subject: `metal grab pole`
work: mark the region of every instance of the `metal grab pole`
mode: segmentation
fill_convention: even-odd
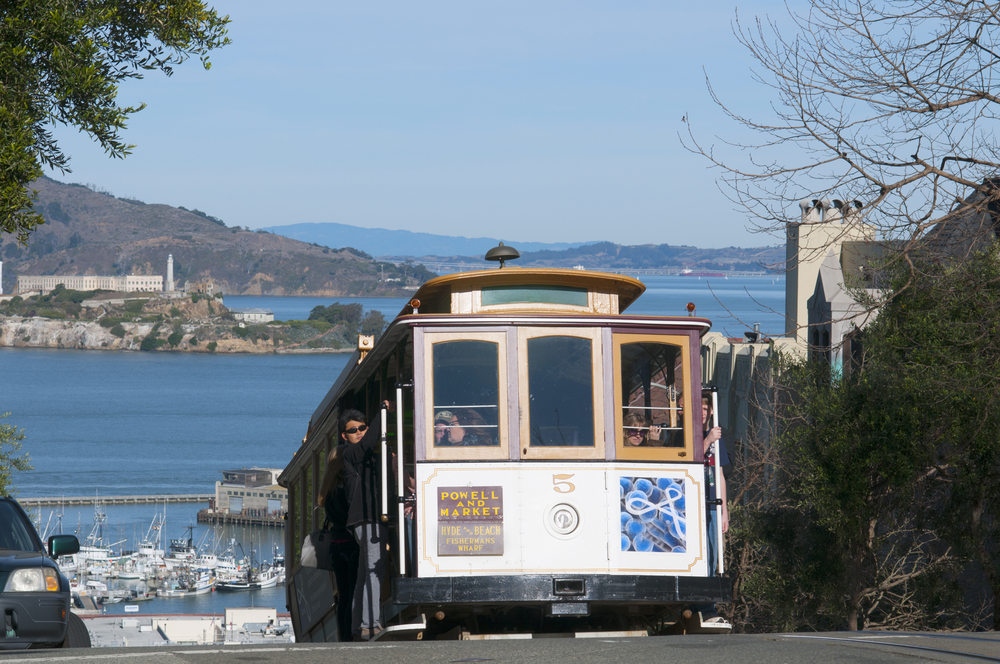
[[[397,456],[397,493],[403,498],[406,494],[406,485],[405,468],[403,456],[403,400],[402,387],[397,385],[396,395]],[[406,561],[407,553],[405,547],[406,524],[405,519],[405,504],[400,499],[397,503],[398,511],[398,520],[397,524],[398,532],[399,570],[400,576],[406,576]]]
[[[387,435],[386,431],[387,425],[387,408],[383,402],[381,409],[381,435],[380,439],[381,453],[381,519],[384,524],[388,521],[387,510],[388,497],[387,490],[387,472],[388,466],[387,451]]]
[[[721,484],[722,472],[720,463],[721,459],[722,439],[720,434],[720,438],[714,444],[715,448],[714,461],[715,480],[716,488],[716,498],[722,501],[718,506],[716,522],[717,528],[717,542],[718,572],[720,576],[724,575],[724,548],[722,524],[722,516],[725,505],[725,499],[722,495],[721,488]],[[713,419],[713,428],[719,427],[718,404],[718,392],[713,388],[712,393]]]

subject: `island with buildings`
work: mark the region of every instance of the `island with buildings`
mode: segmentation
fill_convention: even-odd
[[[211,281],[186,281],[180,285],[174,281],[173,258],[171,254],[167,259],[166,275],[136,275],[114,276],[86,275],[64,276],[42,275],[19,275],[14,294],[0,294],[0,346],[13,347],[86,349],[90,350],[169,351],[220,353],[332,352],[354,350],[354,332],[325,321],[275,321],[273,312],[263,309],[226,308],[222,294]]]

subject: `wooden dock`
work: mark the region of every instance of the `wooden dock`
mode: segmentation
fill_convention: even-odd
[[[263,526],[267,527],[284,528],[286,519],[284,514],[278,515],[251,516],[243,513],[233,514],[206,509],[201,509],[196,516],[199,523],[207,523],[229,525],[229,524],[240,525]]]
[[[96,497],[92,496],[78,497],[17,497],[18,502],[24,507],[44,507],[94,505],[95,501],[107,505],[153,504],[206,503],[215,498],[214,494],[183,494],[181,495],[152,495],[130,496],[104,496]]]

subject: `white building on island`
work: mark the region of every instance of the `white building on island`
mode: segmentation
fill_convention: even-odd
[[[269,310],[258,308],[232,308],[230,311],[234,318],[243,322],[258,323],[273,322],[274,318],[273,312]]]
[[[163,275],[137,275],[115,276],[80,275],[69,276],[17,276],[17,293],[39,292],[44,295],[54,289],[61,284],[67,289],[82,291],[101,290],[120,292],[163,292]]]

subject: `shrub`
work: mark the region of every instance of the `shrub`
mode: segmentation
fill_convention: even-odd
[[[22,341],[25,343],[29,343],[31,339],[31,337],[30,336],[26,336],[22,338]]]
[[[215,351],[217,347],[217,343],[213,341],[214,342],[210,342],[207,346],[207,349],[211,352]]]
[[[160,340],[151,334],[143,339],[140,345],[140,351],[152,351],[159,347],[158,346],[157,342],[162,340]]]
[[[181,316],[181,311],[176,307],[171,307],[170,312],[170,316],[175,318]]]
[[[125,306],[125,310],[130,313],[137,314],[141,312],[145,303],[145,300],[130,300]]]
[[[39,317],[57,319],[66,319],[66,313],[60,310],[48,308],[42,310],[37,314]]]
[[[114,335],[119,338],[123,338],[126,334],[125,330],[120,323],[115,325],[111,328],[110,333]]]
[[[196,346],[200,343],[196,337],[192,337],[189,341],[190,346]]]
[[[191,295],[191,299],[192,303],[196,303],[200,300],[200,295],[196,293]]]
[[[124,320],[123,318],[106,316],[108,317],[101,318],[99,321],[100,326],[106,328],[110,328],[116,326]]]
[[[177,347],[183,338],[183,333],[180,331],[174,331],[167,339],[167,343],[169,343],[171,347]]]
[[[244,327],[242,328],[237,325],[232,327],[232,332],[241,339],[246,339],[250,333],[249,329]]]

